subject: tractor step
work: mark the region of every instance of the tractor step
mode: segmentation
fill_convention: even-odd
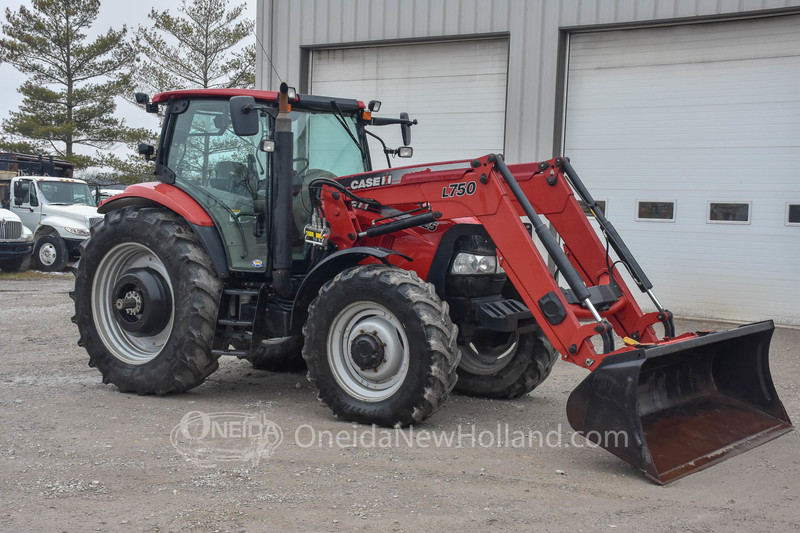
[[[260,291],[257,289],[230,288],[229,288],[224,290],[224,294],[230,295],[243,296],[258,296]]]
[[[234,356],[239,358],[243,358],[249,355],[248,352],[240,350],[234,350],[214,349],[211,354],[218,356]]]
[[[252,329],[253,325],[252,321],[245,320],[229,319],[219,319],[218,324],[222,326],[245,327]]]

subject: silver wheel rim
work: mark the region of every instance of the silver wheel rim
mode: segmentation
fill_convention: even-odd
[[[132,268],[150,268],[162,275],[168,286],[172,302],[176,302],[169,275],[162,261],[146,246],[136,243],[124,243],[113,247],[105,256],[98,266],[92,286],[91,300],[94,323],[97,332],[106,349],[115,357],[125,363],[133,365],[145,364],[155,358],[162,350],[169,338],[172,331],[174,319],[174,305],[170,312],[170,317],[166,326],[157,334],[146,336],[136,336],[123,329],[114,317],[113,299],[115,299],[114,286],[123,274]]]
[[[328,336],[327,344],[328,362],[333,375],[339,386],[355,399],[368,402],[378,402],[390,397],[400,389],[409,370],[410,354],[408,342],[404,328],[401,323],[391,311],[379,304],[371,302],[356,302],[345,307],[333,320]],[[366,332],[370,333],[380,339],[383,344],[384,360],[376,369],[363,370],[352,360],[350,348],[354,339]]]
[[[462,351],[462,356],[459,366],[468,372],[475,375],[491,375],[506,367],[513,360],[513,356],[518,348],[519,344],[519,334],[513,334],[508,343],[499,349],[495,348],[496,353],[488,355],[481,350],[482,346],[477,346],[470,340],[467,342]]]
[[[52,266],[56,262],[57,256],[57,251],[54,245],[50,242],[42,244],[39,250],[39,260],[43,265],[48,266]]]

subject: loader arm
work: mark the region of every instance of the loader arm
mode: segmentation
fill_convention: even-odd
[[[597,335],[609,337],[612,328],[622,337],[653,343],[659,340],[651,326],[665,316],[660,312],[644,314],[617,271],[609,272],[610,260],[606,261],[606,246],[598,237],[578,203],[557,159],[546,162],[507,166],[525,198],[529,200],[536,212],[547,217],[564,240],[564,252],[557,245],[549,252],[572,288],[565,295],[520,217],[529,216],[498,167],[505,164],[492,154],[479,159],[463,162],[463,168],[437,170],[435,164],[426,170],[408,173],[384,187],[375,187],[369,191],[369,197],[384,206],[418,204],[430,206],[427,214],[417,215],[417,224],[423,223],[423,218],[448,220],[460,217],[474,217],[484,226],[495,244],[504,270],[548,338],[565,359],[591,370],[606,356],[632,350],[630,345],[598,354],[590,338]],[[371,234],[379,233],[382,225],[362,227],[347,198],[326,187],[322,194],[324,209],[334,240],[340,249],[358,245],[358,235],[369,229]],[[385,222],[387,232],[400,229]],[[338,238],[350,235],[357,239]]]

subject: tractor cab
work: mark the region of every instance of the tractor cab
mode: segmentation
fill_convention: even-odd
[[[275,128],[278,111],[278,92],[208,90],[204,91],[178,91],[156,95],[148,110],[156,110],[158,104],[167,105],[159,149],[144,145],[139,150],[145,155],[155,153],[156,173],[160,180],[174,185],[188,194],[206,210],[224,239],[229,270],[243,272],[266,272],[269,264],[269,236],[273,220],[269,215],[274,209],[275,178],[291,182],[291,227],[289,232],[292,259],[300,270],[308,252],[302,233],[312,214],[308,186],[313,180],[364,173],[372,170],[365,126],[373,123],[371,111],[379,108],[380,102],[371,101],[369,110],[358,100],[292,94],[288,118],[291,124],[291,170],[288,176],[277,177],[274,155],[284,147],[276,144]],[[411,148],[389,150],[376,134],[369,134],[379,140],[385,153],[408,157]],[[374,119],[377,125],[401,123],[398,119]],[[254,109],[243,122],[241,108],[248,104]],[[404,139],[410,142],[407,132],[408,126],[404,126]],[[247,122],[245,131],[238,125]]]

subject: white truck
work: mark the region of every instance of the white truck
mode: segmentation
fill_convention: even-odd
[[[0,208],[0,270],[7,272],[16,272],[27,268],[33,247],[33,232],[23,225],[19,217],[7,209]]]
[[[89,187],[85,181],[77,179],[45,176],[20,176],[12,179],[10,184],[12,200],[9,207],[33,233],[34,243],[32,259],[33,268],[43,271],[61,271],[69,259],[78,255],[78,247],[82,241],[88,238],[90,225],[104,218],[97,213],[95,200]]]

